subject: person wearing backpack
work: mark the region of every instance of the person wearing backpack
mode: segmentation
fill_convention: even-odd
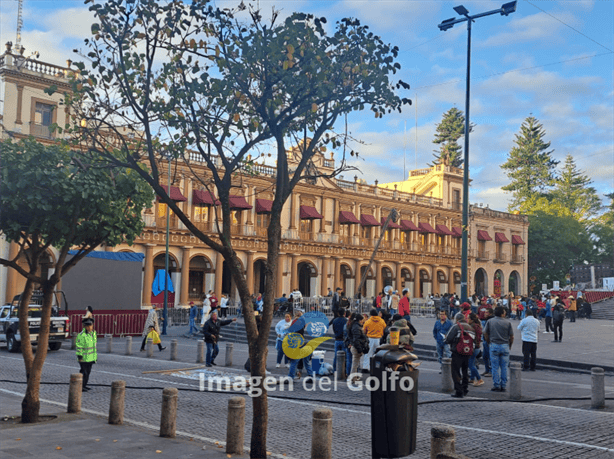
[[[455,315],[455,323],[446,335],[445,342],[450,345],[452,356],[451,369],[455,392],[451,397],[458,398],[462,398],[468,394],[469,372],[468,367],[469,359],[472,355],[474,350],[475,331],[466,321],[465,317],[461,312]]]
[[[505,392],[507,381],[507,369],[509,365],[509,357],[514,338],[513,328],[510,321],[506,319],[506,310],[501,306],[497,306],[494,311],[495,317],[487,321],[483,331],[484,337],[490,348],[490,357],[493,381],[493,386],[491,390],[497,392]]]
[[[552,318],[553,325],[552,326],[554,333],[554,342],[561,342],[563,334],[563,324],[565,317],[565,311],[564,304],[561,299],[557,297],[556,300],[557,302],[554,307],[552,313],[553,317]]]

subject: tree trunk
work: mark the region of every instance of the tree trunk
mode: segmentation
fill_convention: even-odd
[[[34,423],[38,421],[40,405],[38,401],[38,390],[35,395],[31,383],[32,369],[34,358],[30,337],[28,318],[28,307],[33,291],[34,283],[31,279],[27,279],[23,293],[21,295],[18,314],[21,343],[21,348],[26,374],[27,384],[26,393],[22,403],[22,412],[21,419],[23,423]]]

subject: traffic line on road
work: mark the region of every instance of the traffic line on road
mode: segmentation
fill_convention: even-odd
[[[226,446],[226,441],[218,440],[178,430],[177,429],[176,434],[183,437],[193,438],[201,441],[218,445]],[[156,426],[140,421],[124,418],[124,422],[136,426],[159,432],[160,426]],[[104,413],[93,410],[81,408],[81,411],[85,413],[103,417],[107,417],[109,413]],[[46,403],[64,408],[67,408],[67,404],[50,400],[40,399],[40,402]],[[266,456],[282,459],[296,459],[285,455],[272,452]],[[26,394],[0,388],[0,391],[9,394],[24,397]],[[250,448],[244,444],[244,448],[247,452]]]

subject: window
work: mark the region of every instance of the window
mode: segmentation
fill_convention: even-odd
[[[194,206],[194,221],[197,222],[205,222],[209,221],[209,207],[207,206]]]
[[[460,210],[461,206],[460,190],[456,189],[453,189],[452,194],[452,201],[453,209],[456,210]]]
[[[362,238],[369,239],[371,238],[371,227],[362,227],[362,233],[361,231]]]
[[[300,231],[303,233],[311,233],[313,229],[313,220],[309,219],[307,220],[301,220],[300,223]]]
[[[340,235],[343,236],[347,237],[350,236],[350,225],[346,224],[341,224],[340,227],[339,232],[340,230]]]
[[[33,98],[32,102],[30,120],[30,132],[32,136],[47,138],[51,138],[52,134],[50,130],[51,125],[56,122],[56,106],[45,101]]]
[[[268,228],[269,223],[270,219],[270,214],[257,214],[256,219],[256,223],[257,227],[264,228]]]
[[[52,114],[54,107],[50,105],[39,102],[35,102],[35,116],[34,123],[38,125],[47,126],[51,126],[52,122]]]
[[[409,240],[408,235],[409,234],[405,231],[401,231],[401,243],[404,243],[408,241]]]
[[[444,236],[440,235],[437,236],[438,245],[440,246],[444,246],[444,240],[445,242]]]
[[[423,245],[427,245],[428,237],[429,236],[425,233],[420,233],[420,243]]]
[[[231,224],[234,225],[241,225],[241,211],[240,211],[235,210],[230,212]]]
[[[162,202],[158,203],[158,218],[166,217],[167,205],[164,203],[160,203]]]

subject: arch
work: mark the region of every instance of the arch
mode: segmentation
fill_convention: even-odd
[[[316,286],[315,284],[317,280],[318,271],[315,265],[309,261],[303,261],[298,263],[297,268],[299,291],[306,297],[310,297],[316,293]]]
[[[266,270],[265,272],[266,264],[266,258],[260,258],[255,261],[253,265],[254,279],[254,285],[248,287],[253,288],[252,291],[256,293],[264,293],[265,286],[266,280]]]
[[[503,272],[499,269],[495,271],[495,273],[493,277],[493,294],[498,297],[502,296],[505,292],[504,291],[504,276]]]
[[[438,282],[443,283],[448,283],[448,278],[446,274],[443,270],[437,269],[436,271],[436,275]]]
[[[354,273],[351,268],[351,266],[345,263],[340,264],[341,287],[346,294],[352,290],[353,290],[354,277]]]
[[[117,252],[124,253],[136,253],[132,250],[128,249],[122,249]]]
[[[165,270],[165,252],[163,251],[155,255],[153,261],[154,271],[160,269]],[[169,252],[169,272],[177,272],[179,264],[177,259],[173,253]]]
[[[227,261],[224,259],[222,269],[222,293],[228,295],[228,297],[234,299],[239,298],[236,294],[236,284],[234,279],[232,276],[230,268]],[[241,271],[245,274],[245,268],[243,263],[241,259],[237,258],[238,261],[241,267]],[[220,275],[220,273],[216,271],[215,276]],[[222,256],[219,253],[218,256]]]
[[[423,298],[427,295],[431,293],[432,287],[432,277],[427,268],[425,267],[421,267],[417,270],[418,274],[418,297]]]
[[[474,291],[476,295],[483,296],[488,296],[488,277],[486,271],[482,268],[478,268],[474,275]]]
[[[368,271],[365,281],[359,293],[363,298],[369,295],[374,295],[376,287],[375,285],[376,281],[376,275],[373,266],[371,266]],[[368,264],[363,264],[365,265],[360,266],[360,279],[362,278],[367,270]],[[359,285],[356,285],[356,289],[358,289]],[[357,279],[357,283],[361,281]]]
[[[510,273],[508,280],[508,291],[509,293],[513,293],[515,295],[519,295],[522,290],[520,275],[516,270],[515,270]]]
[[[460,292],[461,277],[461,273],[458,271],[454,271],[453,275],[454,287],[455,292],[449,292],[452,293]]]
[[[410,269],[408,268],[402,268],[401,271],[401,277],[407,282],[412,282],[414,279],[414,277]]]
[[[392,286],[393,282],[393,272],[391,268],[387,266],[382,266],[381,270],[382,284],[382,288],[388,286]]]
[[[202,254],[196,254],[189,259],[188,281],[188,298],[191,300],[198,300],[203,298],[204,293],[211,288],[213,283],[212,274],[214,271],[212,262],[208,257]],[[207,285],[211,287],[208,290]]]

